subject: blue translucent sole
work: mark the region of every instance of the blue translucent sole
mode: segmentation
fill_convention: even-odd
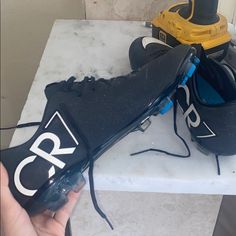
[[[83,188],[86,183],[85,179],[82,174],[81,171],[81,166],[76,167],[76,166],[64,172],[63,175],[53,178],[50,179],[49,183],[47,183],[47,185],[42,187],[41,191],[37,194],[31,202],[32,203],[28,206],[29,210],[29,213],[32,215],[39,213],[47,209],[52,211],[55,212],[63,206],[68,202],[68,196],[69,192],[73,191],[74,192],[78,192]]]

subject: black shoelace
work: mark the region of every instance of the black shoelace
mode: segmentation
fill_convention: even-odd
[[[132,156],[138,155],[141,154],[148,152],[156,152],[163,153],[167,155],[182,158],[187,158],[191,156],[191,152],[189,147],[184,138],[179,135],[177,127],[177,95],[175,95],[174,98],[173,114],[174,128],[175,135],[181,140],[185,147],[187,151],[187,154],[178,154],[169,152],[164,150],[153,148],[146,149],[141,151],[130,154]]]
[[[14,129],[19,128],[23,128],[35,126],[38,126],[42,123],[40,122],[26,122],[28,123],[17,124],[19,125],[8,127],[1,127],[0,129],[1,131]]]
[[[183,137],[182,137],[178,134],[177,123],[177,107],[178,109],[177,100],[177,91],[176,94],[174,98],[173,114],[174,128],[175,135],[181,140],[185,147],[187,151],[187,154],[178,154],[169,152],[161,149],[151,148],[147,149],[137,152],[131,154],[129,155],[134,156],[142,154],[148,152],[157,152],[165,154],[171,156],[182,158],[187,158],[191,156],[190,148],[189,147]],[[219,156],[217,155],[215,155],[216,162],[217,168],[217,174],[220,175],[221,175],[221,172],[219,160]]]
[[[89,179],[90,193],[91,197],[94,207],[97,212],[108,224],[113,231],[113,226],[106,215],[101,209],[98,204],[95,191],[94,182],[94,174],[93,176],[94,170],[94,161],[93,156],[89,151],[88,156],[89,168],[88,173]],[[65,81],[64,88],[67,90],[71,90],[76,91],[78,96],[82,96],[83,91],[86,87],[86,85],[90,87],[88,88],[94,91],[95,89],[95,77],[85,77],[83,81],[76,83],[77,87],[73,88],[74,83],[75,79],[76,78],[72,77],[67,81]],[[113,80],[117,78],[112,79],[112,81],[103,79],[102,77],[101,79],[97,80],[100,83],[106,84],[106,85],[110,86]],[[83,134],[83,140],[86,146],[87,150],[91,150],[92,149],[89,147],[89,143]]]
[[[85,76],[83,80],[78,82],[75,82],[76,78],[74,77],[70,77],[67,81],[63,81],[62,88],[63,86],[63,90],[68,91],[72,91],[76,92],[78,97],[81,97],[84,91],[88,90],[95,91],[96,89],[96,85],[101,84],[101,86],[107,85],[105,86],[109,87],[113,85],[118,81],[120,82],[121,79],[127,80],[128,78],[124,76],[120,76],[112,78],[108,80],[103,78],[99,78],[97,81],[92,75],[91,77]]]
[[[221,172],[219,160],[219,156],[217,155],[215,155],[216,162],[217,166],[217,171],[218,175],[221,175]]]
[[[96,193],[95,195],[94,178],[93,174],[94,166],[94,161],[91,154],[90,156],[89,154],[89,169],[88,173],[89,177],[90,191],[91,198],[95,209],[100,216],[106,221],[112,230],[114,229],[113,226],[104,212],[102,211],[97,202]]]

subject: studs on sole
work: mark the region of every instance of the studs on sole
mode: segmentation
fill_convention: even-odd
[[[168,97],[162,101],[159,106],[160,109],[159,112],[162,116],[163,115],[167,113],[172,107],[173,106],[173,102],[170,97]]]
[[[188,70],[187,68],[187,72],[184,77],[184,78],[181,83],[182,86],[185,86],[187,82],[193,75],[197,67],[197,66],[200,62],[200,60],[196,57],[194,57],[193,60],[193,62],[189,63],[188,67],[187,65]]]

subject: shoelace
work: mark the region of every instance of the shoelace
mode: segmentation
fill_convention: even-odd
[[[217,166],[217,171],[218,175],[221,175],[221,172],[219,160],[219,156],[217,155],[215,155],[216,162]]]
[[[108,86],[111,86],[114,81],[118,78],[125,78],[124,76],[116,77],[109,80],[102,78],[98,79],[100,80],[96,80],[95,77],[88,77],[86,76],[83,81],[79,82],[75,82],[76,78],[72,77],[68,80],[63,82],[64,84],[62,85],[64,90],[67,91],[75,91],[79,97],[82,96],[83,93],[86,88],[95,91],[95,83],[101,83]],[[97,212],[108,224],[113,231],[113,226],[106,215],[101,209],[98,204],[95,191],[94,182],[94,160],[91,153],[89,153],[88,156],[89,168],[88,172],[90,189],[90,193],[91,197],[94,207]],[[87,147],[87,150],[91,150],[89,146],[89,144],[85,137],[83,137],[84,142]]]
[[[40,122],[29,122],[25,123],[19,124],[18,125],[10,127],[1,127],[0,130],[1,131],[14,129],[19,128],[23,128],[35,126],[38,126],[42,123]]]
[[[156,152],[163,153],[170,156],[178,157],[183,158],[187,158],[191,156],[191,152],[189,147],[183,137],[182,137],[178,134],[177,123],[177,107],[178,109],[177,100],[177,91],[176,94],[174,98],[173,114],[174,128],[175,135],[181,140],[185,147],[187,151],[187,154],[177,154],[169,152],[164,150],[153,148],[146,149],[141,151],[130,154],[132,156],[134,156],[142,154],[148,152]],[[221,175],[221,170],[219,160],[219,156],[217,155],[215,155],[216,163],[217,167],[217,171],[218,175]]]
[[[99,78],[97,81],[96,78],[92,76],[91,77],[85,76],[83,80],[78,82],[75,82],[76,78],[72,76],[67,81],[63,81],[62,88],[65,91],[72,91],[76,92],[78,97],[81,97],[83,94],[83,92],[86,92],[86,89],[93,91],[97,90],[96,89],[96,84],[100,84],[105,85],[109,87],[115,84],[116,81],[123,79],[127,79],[128,78],[124,76],[120,76],[112,78],[108,80],[103,78]]]
[[[175,135],[181,140],[185,147],[187,151],[187,154],[178,154],[169,152],[164,150],[153,148],[146,149],[141,151],[130,154],[132,156],[138,155],[141,154],[148,152],[156,152],[163,153],[170,156],[178,157],[183,158],[187,158],[191,156],[191,152],[189,147],[187,143],[184,139],[184,138],[179,135],[177,127],[177,95],[175,95],[174,98],[173,114],[174,128]]]
[[[106,221],[112,230],[114,229],[113,226],[106,215],[101,209],[98,204],[97,201],[95,190],[94,183],[94,175],[93,177],[94,169],[94,161],[91,154],[90,156],[89,154],[89,169],[88,173],[89,177],[90,191],[91,198],[95,209],[100,216]]]

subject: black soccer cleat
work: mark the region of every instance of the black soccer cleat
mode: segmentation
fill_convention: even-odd
[[[21,145],[1,151],[1,159],[9,174],[9,186],[16,200],[31,214],[35,214],[47,209],[55,211],[64,205],[67,200],[68,191],[77,191],[85,184],[82,174],[85,169],[89,167],[89,176],[92,199],[96,209],[102,217],[107,220],[104,214],[97,205],[94,191],[93,176],[93,164],[96,159],[116,142],[135,129],[153,114],[164,113],[168,110],[171,95],[175,92],[177,87],[184,81],[196,59],[194,49],[189,46],[180,45],[136,72],[108,80],[102,79],[97,80],[86,77],[82,82],[75,82],[74,78],[58,83],[49,84],[44,91],[48,100],[40,127],[29,141]]]
[[[132,42],[132,43],[129,49],[129,55],[130,63],[132,70],[136,71],[137,70],[154,59],[159,57],[165,54],[169,51],[171,47],[160,40],[157,39],[152,37],[141,37],[136,39]]]
[[[196,142],[200,150],[206,153],[212,153],[216,155],[232,155],[236,154],[236,76],[234,70],[228,65],[219,63],[213,59],[206,57],[203,49],[198,48],[200,62],[199,67],[194,74],[195,69],[193,64],[191,71],[189,69],[189,76],[193,73],[193,79],[187,81],[187,77],[180,86],[177,93],[178,101],[183,110],[184,116],[192,137],[192,140]],[[149,37],[143,37],[135,40],[131,45],[129,54],[131,67],[136,70],[149,63],[170,50],[173,50],[168,45],[158,41],[157,39]]]
[[[178,101],[183,110],[187,125],[191,133],[192,138],[198,145],[201,150],[206,153],[210,152],[219,155],[227,156],[236,154],[236,75],[232,68],[228,65],[222,64],[213,59],[207,58],[203,50],[200,57],[201,62],[197,71],[194,75],[192,80],[187,83],[187,86],[180,86],[178,93]]]

